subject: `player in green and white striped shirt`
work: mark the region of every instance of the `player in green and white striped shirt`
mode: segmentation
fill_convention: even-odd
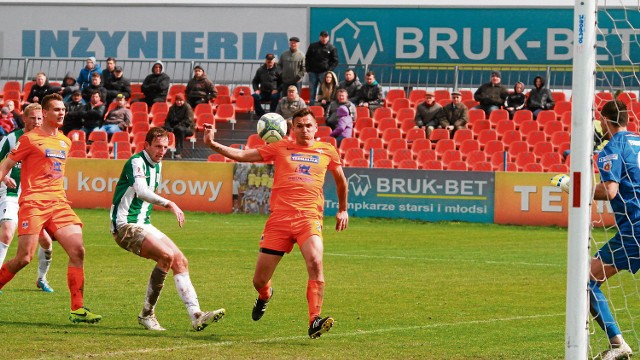
[[[1,182],[0,187],[0,264],[3,263],[17,227],[18,219],[18,200],[20,193],[20,162],[11,171],[9,175]],[[37,127],[41,126],[43,120],[42,109],[40,105],[34,103],[27,106],[24,111],[25,128],[16,130],[4,137],[0,143],[0,159],[4,159],[15,146],[19,137]],[[39,240],[40,245],[38,249],[38,277],[36,282],[36,286],[46,292],[54,292],[46,278],[47,273],[51,264],[52,252],[52,240],[46,231],[43,231]]]
[[[138,322],[148,330],[161,331],[165,330],[158,322],[155,315],[155,307],[169,270],[173,271],[175,284],[179,295],[187,308],[194,330],[200,331],[213,322],[216,322],[224,316],[225,309],[207,312],[201,311],[197,295],[189,277],[187,259],[172,240],[150,223],[150,216],[153,205],[163,206],[173,212],[181,228],[184,223],[184,213],[175,203],[155,193],[161,178],[161,161],[168,148],[168,136],[166,130],[154,126],[146,135],[144,150],[132,156],[125,164],[115,189],[111,210],[111,231],[117,244],[126,250],[144,258],[151,259],[157,263],[150,276],[143,309],[138,317]]]

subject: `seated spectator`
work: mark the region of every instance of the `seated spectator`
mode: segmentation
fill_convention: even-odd
[[[523,109],[525,105],[526,97],[524,93],[524,83],[520,82],[516,82],[514,86],[514,92],[508,95],[505,102],[505,109],[510,113],[510,119],[512,119],[515,112]]]
[[[365,84],[362,85],[358,98],[359,102],[359,106],[367,107],[369,110],[372,117],[376,109],[383,105],[383,91],[381,86],[376,80],[374,71],[368,71],[365,76]]]
[[[65,116],[61,130],[66,136],[70,131],[82,129],[83,125],[83,118],[85,117],[87,108],[87,104],[82,97],[82,94],[80,90],[76,90],[71,94],[71,98],[65,102],[66,111]]]
[[[415,117],[416,127],[421,128],[425,128],[427,136],[428,138],[433,129],[434,129],[438,126],[438,122],[436,117],[442,108],[440,104],[435,101],[435,92],[426,92],[426,96],[425,101],[421,102],[417,107]]]
[[[92,74],[95,73],[102,74],[102,71],[100,67],[96,62],[95,57],[88,57],[86,60],[86,66],[82,69],[80,71],[79,75],[77,79],[77,83],[81,90],[90,85],[91,85]]]
[[[17,110],[15,106],[14,101],[10,100],[9,100],[5,102],[5,105],[9,110],[12,114],[13,118],[17,125],[19,129],[21,129],[25,127],[25,125],[22,119],[22,114]]]
[[[272,54],[267,54],[265,58],[265,63],[258,68],[252,81],[254,104],[255,114],[259,117],[265,114],[265,112],[261,105],[261,101],[269,101],[270,103],[269,112],[275,112],[280,98],[281,86],[281,77],[279,69],[275,65],[275,56]]]
[[[115,76],[114,74],[116,66],[116,62],[115,58],[112,57],[108,57],[106,61],[107,66],[106,67],[106,68],[101,71],[102,84],[106,87],[113,80]]]
[[[552,110],[555,104],[552,95],[551,91],[545,87],[545,79],[539,75],[534,78],[534,87],[529,93],[526,103],[526,108],[531,111],[532,111],[534,119],[536,119],[539,113],[544,110]]]
[[[94,92],[99,92],[101,99],[106,99],[107,95],[107,90],[101,83],[102,79],[100,74],[96,72],[92,73],[91,85],[85,87],[82,91],[82,96],[85,102],[90,102],[91,97]]]
[[[320,104],[326,111],[331,102],[335,100],[338,87],[338,81],[336,75],[333,71],[327,71],[324,76],[323,80],[320,84],[320,88],[317,95],[316,102]]]
[[[71,72],[67,72],[62,82],[60,93],[60,94],[65,102],[70,100],[72,94],[75,90],[79,90],[79,86],[77,84],[76,80],[72,74]]]
[[[155,102],[166,102],[167,97],[170,84],[170,77],[163,72],[164,68],[163,63],[159,60],[154,63],[152,67],[152,73],[145,78],[141,86],[141,89],[144,94],[144,100],[150,109]]]
[[[461,93],[456,91],[452,93],[452,102],[444,106],[438,114],[437,116],[438,122],[438,128],[450,130],[452,138],[456,130],[467,128],[466,127],[468,120],[468,108],[462,102],[462,97]]]
[[[193,70],[194,72],[194,77],[190,79],[186,87],[186,94],[188,102],[193,110],[199,103],[207,103],[216,97],[217,93],[213,82],[207,78],[207,75],[201,65],[196,65]]]
[[[130,110],[127,107],[127,100],[123,94],[118,94],[115,99],[117,105],[114,109],[108,112],[106,116],[102,126],[101,125],[100,130],[107,132],[108,135],[112,135],[113,133],[123,131],[127,131],[127,129],[131,124],[132,115]]]
[[[60,91],[60,87],[52,87],[49,82],[45,73],[43,72],[38,72],[35,79],[35,84],[31,88],[30,92],[27,98],[27,103],[38,103],[47,95]]]
[[[107,98],[107,104],[109,104],[120,94],[124,95],[125,99],[129,99],[131,95],[131,85],[129,80],[123,76],[123,70],[121,66],[116,66],[114,69],[113,76],[108,83],[103,84],[107,91],[106,100]]]
[[[347,91],[349,101],[354,104],[359,104],[358,98],[360,90],[363,84],[360,82],[353,69],[347,69],[345,72],[345,79],[339,83],[339,89],[346,89]]]
[[[96,91],[91,95],[89,104],[86,105],[86,110],[84,114],[83,121],[83,125],[82,129],[88,137],[92,131],[98,130],[102,124],[106,107],[102,100],[100,92]]]
[[[355,123],[357,119],[356,116],[356,108],[354,104],[348,100],[348,93],[346,89],[341,88],[337,90],[336,96],[336,100],[332,101],[325,112],[325,121],[328,126],[334,131],[338,123],[337,109],[342,105],[346,106],[348,108],[353,121]]]
[[[180,93],[175,95],[174,99],[174,103],[169,109],[164,126],[165,130],[174,133],[176,144],[176,150],[174,157],[178,159],[182,158],[183,143],[185,138],[193,135],[195,131],[194,112],[190,105],[185,102],[185,96]]]
[[[479,102],[478,106],[474,107],[474,109],[481,109],[485,112],[487,119],[491,113],[494,110],[500,109],[504,104],[508,95],[508,91],[505,87],[501,85],[501,75],[499,71],[492,71],[490,82],[482,85],[478,88],[474,94],[474,99]]]
[[[16,129],[16,125],[14,121],[10,110],[6,107],[2,107],[0,110],[0,136],[4,136]]]
[[[287,90],[287,96],[281,99],[276,109],[276,113],[282,115],[284,119],[288,121],[292,119],[292,115],[298,110],[307,107],[305,101],[299,97],[297,85],[290,85]]]
[[[331,136],[336,138],[338,148],[342,140],[343,139],[352,137],[353,129],[353,119],[347,107],[343,105],[340,105],[337,110],[338,122],[335,129],[331,132]]]

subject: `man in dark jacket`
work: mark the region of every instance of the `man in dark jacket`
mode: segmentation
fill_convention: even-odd
[[[468,108],[462,102],[462,96],[460,92],[452,92],[452,102],[444,106],[440,111],[437,116],[439,124],[438,128],[448,129],[451,133],[451,139],[453,135],[457,130],[466,128],[466,125],[468,121]]]
[[[359,80],[353,69],[347,69],[345,72],[344,79],[339,84],[338,89],[347,89],[348,99],[351,103],[357,104],[359,103],[358,98],[359,94],[362,84]]]
[[[320,34],[319,41],[311,44],[308,48],[305,59],[306,70],[309,76],[310,88],[310,105],[314,105],[315,103],[318,85],[324,80],[324,74],[328,71],[332,71],[335,69],[339,62],[337,50],[329,41],[329,35],[327,31],[323,30]]]
[[[265,58],[265,63],[257,71],[252,81],[254,104],[255,114],[259,117],[265,114],[265,112],[261,105],[261,101],[270,101],[269,112],[275,112],[280,98],[281,86],[281,78],[279,70],[275,65],[275,56],[272,54],[267,54]]]
[[[508,91],[505,87],[501,85],[501,75],[499,71],[492,71],[490,82],[482,85],[478,88],[474,94],[474,99],[480,103],[475,109],[481,109],[485,112],[487,119],[493,110],[499,109],[503,106],[508,95]]]
[[[159,60],[154,63],[152,69],[152,73],[145,78],[141,87],[141,89],[144,94],[144,100],[150,108],[156,102],[165,102],[167,97],[170,84],[170,78],[167,74],[163,72],[164,68],[163,63]]]
[[[199,103],[206,103],[213,99],[217,96],[217,92],[213,83],[207,76],[202,66],[196,65],[194,68],[194,76],[188,83],[185,90],[188,102],[193,110]]]
[[[552,110],[555,104],[551,91],[545,87],[545,79],[539,75],[534,78],[534,88],[530,91],[525,104],[526,108],[532,112],[535,120],[539,113],[544,110]]]
[[[107,104],[109,104],[116,98],[118,94],[122,94],[126,99],[130,98],[131,94],[131,88],[130,81],[123,76],[123,70],[121,66],[116,66],[113,73],[113,78],[111,78],[110,82],[104,85],[107,90]]]
[[[362,86],[358,96],[359,104],[358,106],[367,107],[370,112],[370,116],[373,117],[375,110],[383,105],[383,91],[381,85],[377,81],[375,77],[375,73],[372,71],[368,71],[365,75],[365,84]]]
[[[87,105],[83,98],[80,90],[75,90],[71,95],[69,102],[65,102],[66,111],[63,123],[61,130],[66,135],[72,130],[78,130],[82,128],[83,124],[83,119],[85,115],[87,109]]]
[[[107,90],[101,83],[102,79],[99,73],[96,72],[92,74],[91,84],[83,89],[82,90],[82,96],[86,103],[90,103],[91,97],[94,92],[98,92],[103,103],[107,97]]]

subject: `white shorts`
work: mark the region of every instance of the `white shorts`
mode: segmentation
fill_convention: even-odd
[[[12,221],[16,223],[18,222],[18,208],[19,210],[18,201],[18,197],[9,196],[3,195],[5,196],[0,197],[0,222],[7,221]]]

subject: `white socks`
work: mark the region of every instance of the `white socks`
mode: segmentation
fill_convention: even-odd
[[[4,262],[5,258],[9,247],[10,246],[5,244],[1,242],[0,243],[0,267]]]
[[[51,264],[52,254],[52,249],[45,249],[40,246],[38,248],[38,279],[45,279]]]
[[[180,297],[184,303],[192,321],[197,319],[195,314],[197,314],[201,312],[196,292],[191,282],[188,272],[178,274],[174,274],[174,279],[177,291]]]

